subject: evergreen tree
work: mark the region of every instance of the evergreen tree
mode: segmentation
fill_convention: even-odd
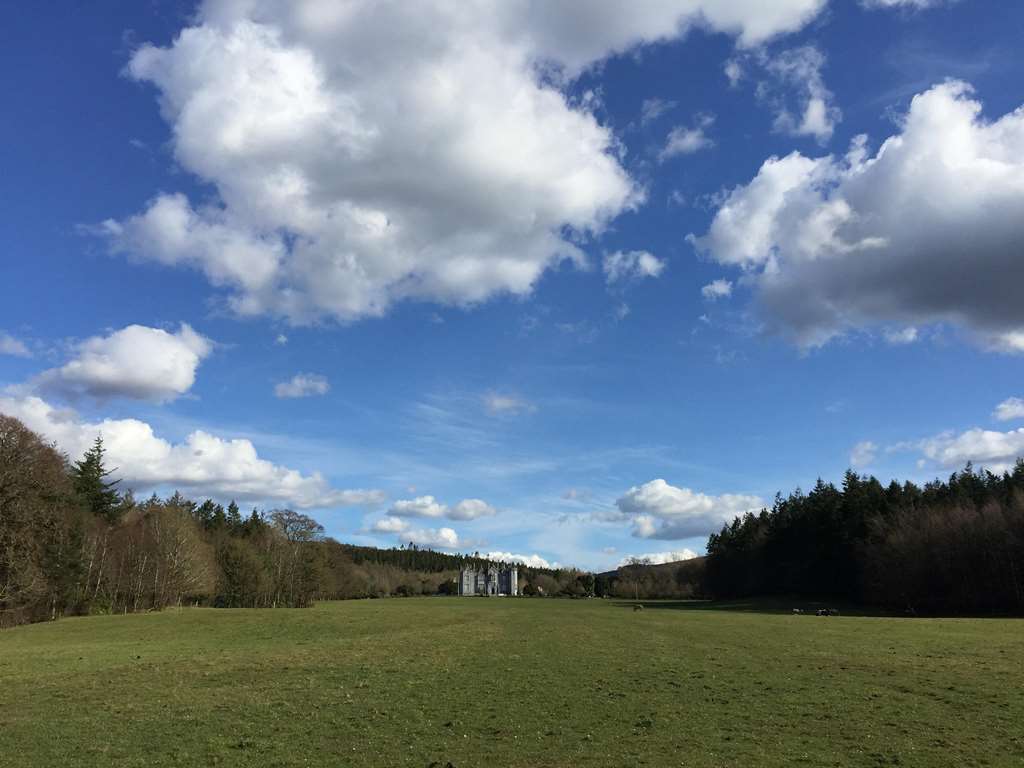
[[[95,515],[112,524],[118,521],[121,496],[115,488],[119,480],[108,481],[107,479],[116,469],[107,470],[104,459],[105,453],[102,436],[98,435],[92,447],[84,454],[83,458],[75,463],[71,471],[75,490],[88,509]]]
[[[239,507],[233,499],[227,507],[226,518],[229,531],[234,535],[240,535],[244,524],[241,516]]]

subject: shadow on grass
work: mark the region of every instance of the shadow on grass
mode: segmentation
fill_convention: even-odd
[[[716,611],[784,615],[793,615],[796,609],[803,614],[814,616],[818,609],[830,609],[842,616],[891,617],[904,615],[868,606],[853,605],[846,603],[822,601],[810,601],[805,599],[766,598],[724,601],[708,600],[638,600],[618,599],[611,601],[614,606],[633,610],[638,605],[647,610],[673,610],[698,612],[705,611]]]

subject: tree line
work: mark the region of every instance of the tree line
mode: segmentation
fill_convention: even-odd
[[[796,490],[787,497],[777,496],[771,508],[739,516],[709,537],[706,557],[660,565],[636,559],[596,578],[596,594],[621,598],[658,599],[730,599],[767,596],[841,601],[883,608],[902,614],[1024,614],[1024,460],[1018,460],[1012,471],[997,474],[968,467],[944,480],[936,480],[921,486],[893,481],[885,487],[877,478],[847,471],[840,487],[819,480],[810,492]]]
[[[0,415],[0,626],[81,614],[143,611],[188,604],[221,607],[305,607],[317,600],[446,594],[456,594],[459,568],[488,562],[479,555],[451,555],[410,545],[388,550],[342,544],[324,536],[324,528],[315,519],[286,508],[243,515],[235,501],[225,506],[210,499],[197,503],[177,493],[166,499],[153,496],[140,502],[115,479],[116,468],[107,468],[103,443],[100,436],[80,460],[72,462],[14,418]],[[578,595],[593,591],[592,576],[576,571],[520,567],[520,583],[525,594]]]
[[[847,471],[840,488],[820,480],[809,493],[797,490],[785,498],[777,496],[772,508],[738,517],[709,538],[705,570],[700,587],[707,595],[722,598],[775,595],[841,599],[913,614],[957,614],[1024,613],[1024,460],[1018,460],[1013,470],[1000,475],[974,469],[970,464],[944,481],[937,480],[920,487],[910,482],[882,485],[876,478]]]
[[[243,514],[236,503],[194,502],[177,493],[164,500],[154,495],[140,502],[115,479],[100,439],[74,463],[15,419],[0,414],[0,626],[73,614],[139,611],[189,604],[225,607],[303,607],[317,600],[454,594],[459,569],[489,563],[481,554],[449,554],[409,545],[388,550],[344,544],[324,536],[323,527],[313,518],[288,509]],[[593,575],[574,569],[543,569],[517,565],[523,595],[691,598],[729,598],[776,595],[858,602],[913,613],[1024,613],[1024,459],[1012,471],[997,475],[968,468],[920,487],[910,483],[882,485],[876,478],[847,472],[840,487],[819,480],[811,491],[777,496],[771,508],[740,516],[709,537],[706,557],[661,567],[634,561],[610,573]]]

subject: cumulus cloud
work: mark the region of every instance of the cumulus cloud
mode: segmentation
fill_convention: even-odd
[[[483,500],[473,498],[461,500],[451,507],[438,501],[431,495],[425,495],[412,499],[395,501],[388,511],[388,515],[400,518],[446,518],[454,520],[470,520],[495,515],[497,510]]]
[[[714,117],[710,115],[703,115],[698,117],[696,126],[691,127],[677,126],[670,131],[663,147],[658,154],[658,159],[662,162],[680,155],[692,154],[701,150],[714,146],[714,142],[704,131],[714,123]]]
[[[418,517],[437,518],[444,517],[448,511],[448,507],[440,503],[431,495],[426,495],[409,500],[398,500],[394,502],[388,511],[389,515],[397,517]]]
[[[536,406],[517,396],[508,394],[503,394],[495,392],[489,392],[483,396],[484,405],[487,411],[493,415],[497,415],[508,414],[512,415],[527,412],[532,412],[536,411]]]
[[[646,251],[632,251],[626,252],[618,251],[604,256],[603,268],[606,275],[606,279],[609,284],[630,279],[638,279],[646,277],[659,277],[665,266],[665,262]]]
[[[0,330],[0,354],[22,357],[30,357],[31,353],[26,345],[18,339]]]
[[[481,499],[464,499],[456,504],[448,510],[447,516],[451,519],[456,520],[471,520],[483,517],[493,516],[497,513],[496,509]]]
[[[375,521],[371,529],[372,532],[381,533],[400,533],[408,529],[409,525],[407,521],[401,518],[391,517],[385,517]]]
[[[712,282],[702,287],[701,292],[703,297],[707,300],[714,301],[720,298],[725,298],[731,295],[733,286],[731,281],[724,279],[717,279]]]
[[[57,390],[65,394],[87,395],[99,398],[117,396],[165,402],[187,393],[194,383],[197,367],[212,351],[213,346],[209,339],[197,333],[184,322],[176,333],[139,325],[131,325],[105,336],[92,337],[77,345],[72,359],[63,366],[40,374],[36,383],[45,388]]]
[[[667,539],[679,539],[708,534],[736,516],[764,506],[763,500],[758,496],[727,494],[711,496],[688,489],[672,486],[662,479],[656,479],[642,485],[632,487],[615,502],[621,517],[633,520],[633,535],[640,538]]]
[[[751,182],[729,192],[705,236],[691,239],[701,253],[746,271],[769,324],[805,347],[820,346],[846,330],[883,324],[914,325],[945,322],[968,330],[986,346],[1006,351],[1024,351],[1024,308],[1019,289],[1024,280],[1024,109],[989,122],[967,84],[949,81],[913,98],[898,135],[891,136],[872,157],[860,136],[845,157],[808,158],[798,152],[768,159]]]
[[[823,143],[831,137],[835,126],[841,119],[841,111],[833,104],[833,95],[825,85],[821,71],[825,63],[825,56],[814,46],[805,46],[784,51],[775,56],[762,58],[762,63],[770,75],[785,89],[796,90],[798,95],[798,106],[795,111],[789,106],[787,97],[776,92],[765,82],[759,89],[760,94],[776,106],[774,129],[779,132],[799,136],[811,136]]]
[[[974,428],[959,434],[949,432],[921,441],[920,447],[924,456],[945,468],[957,469],[963,467],[969,461],[994,473],[999,473],[1012,470],[1018,458],[1024,457],[1024,428],[1004,432]]]
[[[1015,397],[1012,397],[1005,400],[998,405],[993,413],[993,417],[1001,421],[1006,421],[1020,419],[1024,419],[1024,399]]]
[[[443,527],[436,529],[427,529],[409,530],[397,535],[402,542],[410,542],[418,546],[430,548],[455,549],[461,546],[461,541],[456,531],[449,527]]]
[[[628,556],[619,561],[618,566],[621,567],[637,563],[656,565],[682,561],[697,558],[698,554],[688,548],[681,549],[683,550],[648,553]]]
[[[563,260],[584,261],[578,242],[601,232],[615,216],[640,204],[642,193],[618,160],[614,133],[596,119],[587,100],[571,101],[558,88],[598,61],[641,45],[678,38],[695,25],[734,35],[741,46],[755,46],[779,34],[799,29],[819,12],[826,0],[788,0],[754,5],[747,0],[672,0],[635,9],[626,4],[516,0],[501,3],[397,2],[342,4],[327,0],[289,2],[208,0],[169,46],[142,45],[129,60],[128,76],[156,87],[177,163],[217,190],[212,203],[200,206],[181,194],[158,194],[136,215],[102,225],[112,249],[138,259],[199,270],[224,293],[231,308],[244,315],[269,313],[299,324],[325,317],[346,320],[383,314],[396,301],[418,298],[468,306],[500,293],[527,294],[545,269]]]
[[[275,385],[274,390],[275,396],[279,398],[300,398],[328,394],[330,386],[327,378],[321,375],[309,373],[298,373],[289,380]]]
[[[524,565],[531,568],[551,569],[558,568],[558,563],[552,563],[537,554],[525,555],[499,551],[495,552],[488,552],[483,556],[488,560],[496,562],[517,563]]]
[[[301,508],[317,508],[379,504],[383,499],[382,492],[375,490],[336,490],[318,473],[305,474],[260,458],[254,445],[247,439],[225,439],[201,430],[190,433],[183,442],[173,443],[156,435],[148,423],[135,419],[107,419],[97,422],[84,421],[75,411],[58,409],[37,396],[0,398],[0,412],[18,418],[30,428],[56,443],[61,450],[73,457],[80,456],[91,446],[97,435],[102,435],[107,453],[107,462],[126,486],[136,489],[175,488],[197,495],[289,505]]]
[[[851,467],[860,469],[869,465],[876,459],[878,447],[874,442],[868,441],[863,441],[856,444],[851,451],[849,458]]]

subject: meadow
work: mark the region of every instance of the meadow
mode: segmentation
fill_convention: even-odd
[[[1024,620],[796,616],[772,610],[718,610],[696,603],[649,603],[643,612],[609,600],[422,598],[322,603],[307,609],[182,609],[136,615],[74,618],[0,631],[0,764],[7,766],[456,766],[881,766],[1024,766]]]

